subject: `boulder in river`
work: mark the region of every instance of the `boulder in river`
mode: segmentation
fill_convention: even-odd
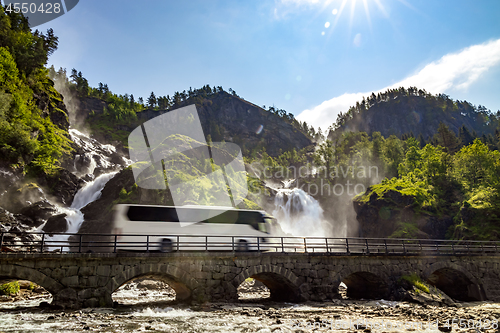
[[[67,221],[66,218],[66,214],[61,214],[50,217],[45,225],[42,230],[47,233],[62,233],[67,231],[68,227]]]

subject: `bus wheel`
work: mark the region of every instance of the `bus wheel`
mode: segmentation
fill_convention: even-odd
[[[237,248],[237,251],[242,252],[248,252],[249,250],[249,248],[247,242],[244,240],[239,240]]]
[[[167,253],[172,252],[173,247],[172,246],[172,241],[169,239],[163,239],[161,243],[160,251],[163,253]]]

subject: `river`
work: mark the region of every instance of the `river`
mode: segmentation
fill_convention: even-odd
[[[140,289],[141,282],[130,282],[112,295],[116,306],[112,308],[89,308],[78,310],[59,310],[38,306],[42,301],[50,302],[50,294],[30,294],[31,298],[14,301],[8,301],[4,298],[0,304],[0,332],[156,332],[312,332],[439,332],[446,331],[446,323],[455,325],[454,332],[498,332],[498,319],[500,315],[500,304],[485,302],[457,303],[453,306],[422,305],[403,302],[393,302],[381,300],[334,300],[326,302],[284,303],[273,302],[266,299],[270,294],[262,287],[249,287],[240,289],[240,302],[231,303],[181,304],[174,301],[173,289],[167,288],[158,288]],[[484,329],[488,322],[489,329]],[[459,329],[460,324],[466,328]],[[471,326],[476,325],[480,330]]]

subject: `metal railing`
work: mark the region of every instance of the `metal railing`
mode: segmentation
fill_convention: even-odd
[[[101,234],[32,233],[0,232],[0,252],[45,253],[114,253],[123,251],[154,252],[182,252],[195,251],[199,252],[218,251],[243,252],[307,253],[321,253],[331,255],[396,255],[401,256],[424,255],[447,255],[451,256],[470,255],[500,255],[500,241],[441,240],[423,239],[345,238],[315,237],[296,237],[274,236],[263,237],[247,236],[189,235]]]

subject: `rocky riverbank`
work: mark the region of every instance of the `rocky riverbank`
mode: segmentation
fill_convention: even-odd
[[[25,303],[16,308],[6,307],[4,303],[0,303],[0,332],[35,332],[39,331],[50,332],[70,331],[75,332],[91,331],[102,332],[136,332],[140,331],[173,332],[304,332],[408,332],[498,332],[496,321],[500,316],[500,305],[486,302],[468,303],[456,303],[452,306],[442,306],[422,305],[403,302],[392,302],[381,300],[336,300],[332,302],[310,302],[299,304],[270,302],[264,299],[254,299],[231,303],[210,303],[187,306],[170,301],[130,304],[120,304],[113,308],[85,309],[77,311],[57,311],[44,308],[30,307]],[[127,291],[138,290],[135,294],[136,301],[150,297],[151,293],[144,294],[146,289],[137,288],[141,281]],[[473,324],[481,329],[471,328]],[[459,328],[461,319],[463,328]]]
[[[372,332],[376,333],[389,332],[498,332],[498,320],[500,316],[500,304],[489,302],[454,302],[449,306],[437,302],[426,304],[380,300],[361,300],[343,299],[320,302],[293,303],[273,302],[269,300],[269,290],[257,280],[249,279],[242,283],[238,289],[240,298],[239,302],[227,303],[180,304],[175,301],[175,292],[163,281],[152,279],[137,279],[121,287],[113,294],[115,308],[88,308],[76,311],[61,311],[46,307],[44,302],[50,301],[50,294],[25,282],[20,282],[21,292],[17,295],[0,298],[0,332],[59,332],[63,331],[130,332],[146,331],[167,332],[308,332]]]

